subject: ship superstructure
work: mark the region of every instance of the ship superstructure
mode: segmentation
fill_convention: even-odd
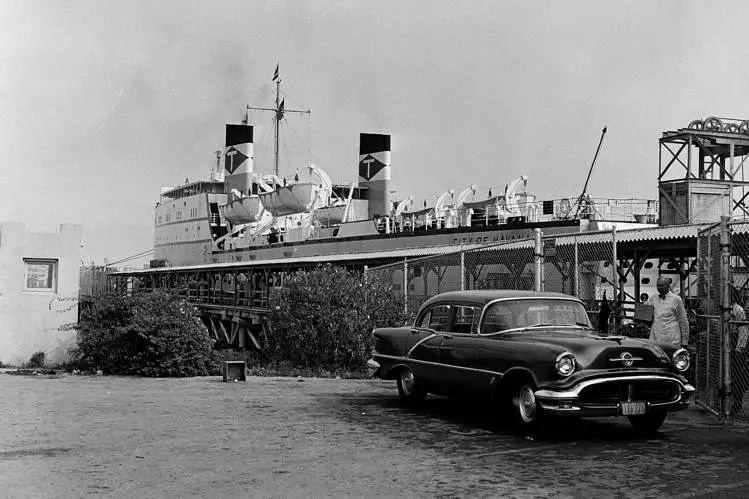
[[[609,229],[614,222],[622,230],[631,225],[656,224],[657,202],[650,200],[596,200],[586,196],[539,201],[525,189],[529,180],[525,174],[508,182],[503,191],[496,193],[474,185],[445,189],[431,206],[413,207],[413,197],[392,199],[391,178],[393,171],[390,134],[361,132],[356,183],[334,185],[322,167],[309,163],[296,170],[293,175],[280,176],[278,169],[278,125],[288,112],[310,112],[286,110],[280,95],[280,82],[278,78],[275,108],[251,108],[274,112],[275,145],[273,170],[255,168],[255,127],[248,122],[247,113],[241,124],[227,124],[225,148],[217,160],[209,181],[187,182],[181,186],[163,190],[155,215],[155,246],[153,266],[176,266],[336,254],[385,251],[397,249],[495,242],[532,237],[535,228],[542,228],[545,234]]]

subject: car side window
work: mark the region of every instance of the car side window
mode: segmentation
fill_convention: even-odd
[[[450,311],[450,307],[446,305],[440,305],[433,307],[430,311],[430,316],[429,323],[428,327],[435,331],[446,331],[447,329]]]
[[[429,310],[422,314],[417,320],[415,324],[416,327],[428,328],[429,326],[431,315],[431,310]]]
[[[486,313],[481,328],[481,333],[491,333],[505,330],[517,327],[517,324],[512,312],[509,308],[500,304],[496,304],[488,309]]]
[[[467,306],[455,306],[455,313],[454,324],[452,330],[457,333],[477,333],[477,323],[479,314],[479,310],[477,307]]]

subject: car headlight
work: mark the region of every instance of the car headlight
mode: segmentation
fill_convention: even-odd
[[[556,371],[562,376],[568,376],[572,374],[575,370],[576,366],[576,362],[574,356],[568,352],[564,352],[558,356],[555,363]]]
[[[689,353],[686,349],[680,348],[672,354],[672,361],[674,366],[678,371],[683,372],[689,368],[690,364],[690,357]]]

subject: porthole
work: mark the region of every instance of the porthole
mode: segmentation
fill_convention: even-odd
[[[649,298],[649,294],[647,293],[641,293],[640,297],[640,301],[642,302],[646,302]]]
[[[647,269],[652,269],[654,265],[653,266],[653,262],[647,261],[646,263],[645,261],[644,268]]]
[[[641,283],[644,285],[646,285],[650,284],[651,280],[651,279],[646,277],[641,279]]]

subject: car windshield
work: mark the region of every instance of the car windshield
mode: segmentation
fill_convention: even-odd
[[[552,326],[561,326],[580,329],[591,328],[588,316],[582,304],[572,300],[543,298],[504,300],[492,303],[487,308],[484,314],[481,325],[481,333],[489,333],[513,329]]]

